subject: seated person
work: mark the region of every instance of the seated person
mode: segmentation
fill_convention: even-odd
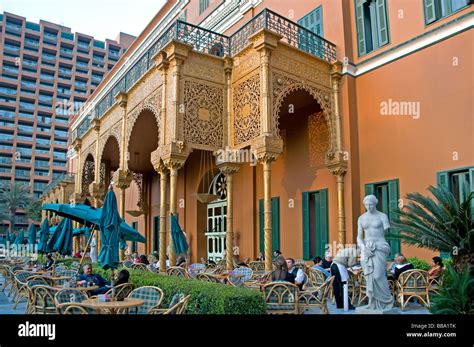
[[[330,272],[323,268],[323,259],[320,257],[318,256],[313,259],[313,261],[314,265],[311,267],[320,271],[324,274],[326,279],[331,276]]]
[[[322,266],[326,271],[330,272],[331,267],[332,263],[332,256],[330,252],[327,252],[324,259],[322,261]]]
[[[400,253],[396,253],[394,256],[394,260],[391,264],[387,271],[389,275],[393,275],[395,270],[395,268],[397,264],[396,259],[402,255]]]
[[[395,259],[395,261],[397,264],[395,267],[394,272],[394,276],[395,280],[397,280],[401,273],[405,272],[405,271],[414,269],[414,266],[410,263],[407,262],[406,258],[402,255],[401,255]]]
[[[176,266],[181,267],[179,266],[184,266],[186,263],[186,256],[183,254],[181,254],[178,258],[176,262]]]
[[[55,262],[54,261],[51,254],[49,254],[45,257],[47,258],[46,262],[43,266],[43,269],[46,270],[50,270],[53,266]]]
[[[292,274],[294,276],[294,280],[292,283],[296,284],[301,291],[304,283],[305,283],[305,279],[306,277],[303,271],[303,270],[300,269],[294,266],[296,261],[292,258],[287,258],[286,261],[288,269],[288,274]]]
[[[117,276],[117,279],[113,281],[114,286],[117,286],[123,284],[130,282],[129,281],[130,274],[128,270],[124,269],[120,271]]]
[[[429,271],[428,270],[429,277],[430,279],[438,277],[442,272],[444,268],[444,265],[441,258],[438,256],[436,256],[432,258],[432,265]]]
[[[95,286],[97,286],[100,288],[91,291],[91,295],[95,295],[102,294],[106,293],[110,288],[110,283],[101,276],[97,274],[92,273],[92,264],[86,264],[83,268],[84,273],[77,276],[77,282],[83,285],[86,283],[93,282]]]
[[[140,255],[139,259],[139,263],[146,265],[150,265],[149,264],[148,258],[144,255],[142,255],[144,254]]]

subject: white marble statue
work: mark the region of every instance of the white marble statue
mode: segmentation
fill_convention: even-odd
[[[90,243],[90,252],[91,262],[93,263],[97,263],[98,252],[97,249],[97,239],[95,233],[94,234]]]
[[[390,246],[386,241],[384,235],[384,231],[390,227],[389,221],[387,215],[377,210],[376,206],[378,202],[377,198],[373,195],[369,195],[364,198],[363,203],[367,211],[358,218],[358,229],[357,244],[361,251],[361,264],[367,283],[366,288],[368,300],[368,304],[364,309],[383,311],[392,309],[393,305],[393,299],[389,287],[386,274],[386,264],[387,258],[390,252]]]

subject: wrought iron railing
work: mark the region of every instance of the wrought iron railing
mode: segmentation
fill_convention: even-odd
[[[56,187],[57,187],[60,182],[65,181],[73,183],[74,182],[75,174],[73,173],[64,173],[55,178],[55,179],[43,189],[43,195],[48,193]]]
[[[192,45],[194,50],[204,53],[221,57],[226,55],[234,56],[248,45],[250,37],[261,29],[266,29],[282,35],[283,42],[330,62],[336,61],[336,46],[313,32],[286,18],[268,9],[264,9],[229,37],[179,20],[175,21],[156,41],[95,106],[84,118],[72,134],[72,140],[82,136],[90,127],[92,118],[100,118],[115,104],[115,96],[120,92],[128,92],[134,85],[153,65],[153,56],[172,40],[183,42]]]

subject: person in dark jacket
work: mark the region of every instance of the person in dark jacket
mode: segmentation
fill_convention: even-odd
[[[92,264],[86,264],[83,268],[84,273],[77,277],[77,282],[83,285],[87,282],[88,283],[92,282],[100,288],[91,291],[91,295],[105,294],[110,288],[110,283],[101,276],[97,274],[92,273]]]
[[[397,264],[395,267],[394,272],[394,276],[395,280],[398,280],[398,277],[405,271],[414,269],[414,267],[411,263],[407,262],[406,258],[402,255],[401,255],[395,259],[395,260]]]

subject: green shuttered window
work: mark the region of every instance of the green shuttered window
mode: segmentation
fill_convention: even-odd
[[[158,216],[154,216],[153,219],[153,251],[155,252],[159,252],[159,244],[160,238],[159,240],[160,222],[160,217]]]
[[[425,21],[425,24],[429,24],[434,22],[440,19],[450,15],[469,5],[469,0],[423,0],[423,5]]]
[[[299,20],[298,19],[298,24],[299,24],[305,28],[312,31],[318,35],[322,37],[323,37],[323,33],[322,10],[322,6],[319,6],[319,7],[309,13],[303,17]]]
[[[396,211],[398,210],[399,194],[399,183],[398,179],[368,184],[365,185],[365,195],[374,195],[377,197],[378,201],[377,209],[388,216],[390,223],[396,220]],[[394,230],[391,227],[386,233],[387,242],[390,244],[391,250],[389,258],[391,261],[395,254],[401,252],[400,240],[392,239],[390,238],[398,236],[398,231]]]
[[[389,32],[387,8],[387,0],[355,0],[355,10],[358,52],[360,57],[380,47],[389,43]]]
[[[280,248],[280,202],[279,197],[273,197],[271,200],[272,224],[272,251],[279,250]],[[259,239],[260,251],[264,253],[264,200],[260,198],[259,203]]]
[[[137,243],[136,241],[132,241],[131,246],[131,252],[137,252]],[[138,222],[132,222],[132,228],[136,230],[137,232],[138,230]]]
[[[326,246],[329,241],[328,214],[328,190],[326,189],[310,192],[303,192],[302,197],[303,247],[303,258],[308,261],[316,256],[324,257]]]

